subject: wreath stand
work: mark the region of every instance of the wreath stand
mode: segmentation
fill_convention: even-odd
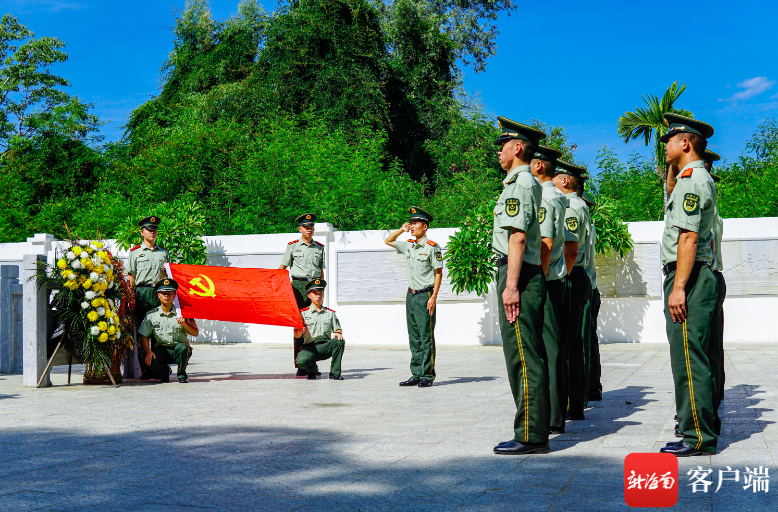
[[[52,354],[36,387],[40,388],[44,381],[48,378],[50,370],[55,364],[58,353],[62,350],[65,353],[60,357],[65,359],[64,361],[60,360],[57,366],[62,366],[67,364],[68,368],[68,375],[67,384],[71,384],[71,374],[73,362],[75,358],[77,364],[83,363],[73,354],[73,352],[65,343],[66,330],[59,338],[59,340]],[[104,370],[107,373],[114,388],[118,388],[118,386],[109,367],[104,362],[103,366]]]

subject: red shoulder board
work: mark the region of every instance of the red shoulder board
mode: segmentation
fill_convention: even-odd
[[[288,245],[291,245],[298,242],[299,240],[300,239],[295,239],[297,240],[294,240],[288,243]]]
[[[413,239],[408,239],[407,242],[414,242],[417,240]]]
[[[427,242],[428,245],[433,246],[433,247],[437,245],[437,243],[433,241],[429,240]]]
[[[309,307],[305,307],[307,308],[304,308],[299,311],[303,312],[301,311],[307,311],[307,310],[311,308]]]
[[[335,310],[333,310],[329,308],[325,307],[326,310],[327,308],[327,310],[332,312],[335,313]]]
[[[131,252],[141,247],[141,245],[138,245],[130,249],[130,253]]]
[[[680,178],[685,178],[690,177],[692,176],[693,168],[694,167],[689,167],[691,168],[687,168],[680,176]]]
[[[321,243],[317,241],[314,241],[316,245],[318,245],[324,247],[324,244]]]
[[[164,247],[158,244],[156,246],[161,249],[166,250]]]

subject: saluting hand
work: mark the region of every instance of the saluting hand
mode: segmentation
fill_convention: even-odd
[[[409,222],[405,222],[401,228],[401,230],[404,232],[409,232],[411,228],[411,226]]]
[[[668,306],[673,322],[678,323],[684,322],[687,316],[685,289],[674,289],[668,299]]]
[[[513,323],[518,318],[520,311],[520,295],[518,289],[510,289],[506,288],[502,295],[506,317],[509,323]]]

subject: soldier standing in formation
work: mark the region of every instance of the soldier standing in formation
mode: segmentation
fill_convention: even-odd
[[[541,235],[541,266],[546,279],[547,292],[544,313],[543,339],[546,351],[549,378],[550,424],[549,433],[560,434],[564,432],[567,405],[566,368],[567,350],[566,343],[569,302],[569,285],[564,257],[564,222],[567,200],[562,192],[555,187],[552,180],[556,170],[556,163],[561,153],[555,149],[540,145],[531,163],[532,172],[541,183],[542,191],[541,205],[538,211]]]
[[[306,213],[297,218],[298,228],[303,238],[289,242],[282,259],[279,269],[289,269],[292,280],[292,286],[298,309],[303,309],[311,304],[305,285],[310,279],[323,277],[322,272],[325,267],[324,245],[313,240],[314,227],[317,216],[312,213]],[[297,356],[302,348],[303,338],[295,337],[293,342],[294,350],[294,358],[297,376],[305,376],[309,373],[298,365]],[[320,374],[316,368],[318,376]]]
[[[588,384],[587,401],[602,401],[602,395],[600,353],[597,332],[597,321],[601,304],[600,292],[597,287],[597,277],[595,256],[596,248],[597,230],[591,215],[592,209],[597,206],[591,195],[586,191],[582,190],[580,196],[589,207],[590,215],[591,238],[587,253],[587,262],[586,271],[590,278],[592,286],[592,291],[586,311],[585,318],[587,322],[583,334],[584,343],[589,347],[589,358],[587,366]]]
[[[719,405],[724,397],[725,373],[723,340],[724,318],[723,304],[726,294],[726,284],[723,274],[723,262],[721,248],[723,233],[723,219],[719,216],[717,211],[716,221],[713,227],[713,243],[712,247],[713,255],[711,267],[717,282],[717,304],[713,322],[711,326],[711,340],[709,344],[710,351],[713,356],[712,364],[716,365],[714,372],[719,397]],[[710,173],[715,184],[721,180],[716,174],[712,173],[712,164],[722,158],[716,153],[706,149],[704,156],[706,170]],[[717,428],[716,433],[720,435],[720,420],[717,413]]]
[[[708,333],[716,312],[717,296],[716,279],[711,269],[713,229],[717,216],[716,187],[702,160],[708,139],[715,131],[706,123],[668,112],[664,117],[669,130],[660,140],[665,143],[666,163],[679,167],[680,171],[665,211],[665,226],[662,243],[662,261],[665,278],[665,306],[666,328],[670,346],[679,427],[684,436],[682,441],[670,443],[659,451],[679,456],[705,455],[717,452],[717,436],[715,429],[715,404],[713,372],[708,354]]]
[[[568,200],[568,204],[565,215],[565,248],[564,255],[570,280],[570,305],[567,342],[568,352],[568,370],[567,393],[569,400],[569,409],[567,417],[572,420],[585,420],[584,409],[586,400],[585,391],[586,387],[585,376],[585,355],[588,351],[583,342],[584,309],[590,298],[592,283],[585,269],[591,240],[590,220],[588,208],[583,200],[578,197],[577,193],[579,178],[586,171],[582,167],[563,161],[558,161],[554,183],[565,195]]]
[[[161,304],[154,290],[155,285],[158,281],[166,276],[165,264],[170,262],[169,252],[156,244],[159,223],[161,221],[160,217],[155,215],[141,219],[138,223],[143,239],[143,243],[132,248],[129,253],[128,270],[128,281],[130,292],[134,294],[135,303],[134,312],[134,319],[136,330],[136,334],[147,313]],[[141,349],[135,351],[139,366],[141,381],[150,378],[149,368],[146,363],[147,355],[136,336],[136,348]],[[128,370],[135,370],[134,361],[125,366],[125,372],[129,374]],[[154,349],[155,342],[153,339],[151,349]]]
[[[386,238],[385,243],[404,255],[409,286],[406,297],[406,317],[411,355],[410,368],[412,375],[408,380],[401,382],[399,386],[431,387],[436,376],[435,365],[436,347],[434,333],[436,317],[436,302],[442,279],[443,260],[440,246],[427,238],[426,234],[430,223],[433,219],[432,215],[418,207],[410,207],[410,220]],[[406,241],[396,241],[403,232],[409,232],[415,237]]]
[[[546,351],[543,339],[544,311],[547,293],[544,273],[541,264],[541,231],[538,216],[542,201],[542,185],[532,173],[530,165],[541,139],[546,138],[543,132],[503,117],[498,117],[502,133],[494,143],[500,147],[498,154],[500,167],[508,173],[502,183],[503,189],[494,211],[493,247],[497,260],[498,315],[509,382],[517,409],[514,422],[514,439],[499,444],[493,449],[496,454],[517,455],[549,452],[549,378]]]

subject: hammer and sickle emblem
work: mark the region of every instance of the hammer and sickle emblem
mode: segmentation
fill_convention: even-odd
[[[196,286],[203,291],[196,291],[194,288],[190,289],[190,295],[195,295],[205,297],[215,297],[215,289],[214,284],[209,277],[203,274],[199,275],[207,281],[208,286],[203,285],[200,277],[195,277],[189,282],[193,287]]]

